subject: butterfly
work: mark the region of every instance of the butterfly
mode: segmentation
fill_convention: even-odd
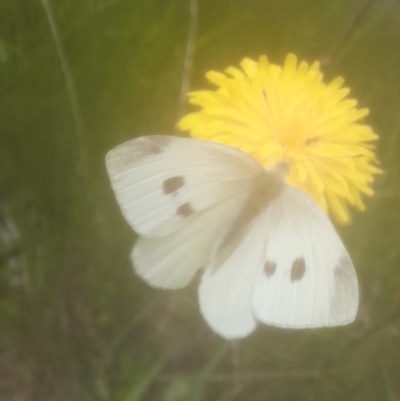
[[[131,258],[135,272],[151,286],[166,289],[178,289],[186,286],[199,270],[203,270],[199,285],[198,294],[201,313],[211,328],[221,336],[231,339],[245,337],[253,331],[259,322],[279,327],[296,329],[344,325],[354,321],[358,310],[359,292],[356,273],[351,259],[328,217],[313,199],[303,191],[285,183],[285,175],[282,166],[267,170],[249,154],[230,146],[191,138],[156,135],[134,138],[109,151],[106,157],[106,166],[117,201],[126,220],[139,237],[131,253]]]

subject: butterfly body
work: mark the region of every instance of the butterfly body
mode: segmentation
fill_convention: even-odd
[[[284,184],[280,176],[266,170],[261,172],[256,176],[251,184],[251,188],[248,196],[237,216],[233,220],[226,233],[222,237],[217,249],[215,252],[215,257],[224,252],[229,246],[231,244],[242,237],[242,233],[247,229],[250,223],[266,209],[272,200],[278,196],[284,187]]]
[[[152,286],[169,289],[181,288],[188,284],[199,269],[204,269],[199,288],[200,308],[205,319],[215,331],[227,338],[244,337],[254,330],[258,321],[281,327],[302,328],[342,325],[354,320],[358,306],[358,286],[354,267],[348,254],[329,219],[312,198],[298,189],[285,184],[282,169],[266,170],[249,155],[237,149],[215,143],[186,138],[155,135],[133,139],[109,152],[106,159],[107,168],[115,194],[123,214],[130,225],[140,236],[133,249],[131,256],[135,272]]]

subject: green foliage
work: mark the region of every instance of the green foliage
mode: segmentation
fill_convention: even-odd
[[[264,326],[231,351],[224,340],[211,333],[198,313],[195,284],[174,294],[149,289],[132,271],[128,256],[135,238],[121,217],[105,175],[104,156],[107,150],[126,139],[146,133],[173,132],[181,106],[179,102],[188,31],[194,22],[190,17],[189,2],[157,0],[0,0],[0,218],[13,223],[17,229],[6,246],[0,238],[0,364],[10,378],[0,389],[7,397],[22,391],[21,399],[46,401],[221,400],[399,400],[400,351],[398,344],[400,329],[400,208],[399,116],[400,100],[400,3],[392,0],[320,1],[198,0],[198,22],[191,88],[205,87],[204,73],[210,69],[222,69],[246,56],[255,57],[265,52],[272,62],[280,63],[289,51],[309,61],[320,59],[328,79],[341,74],[359,102],[372,110],[368,121],[381,136],[377,149],[385,172],[376,182],[376,195],[367,202],[367,212],[354,215],[354,224],[341,230],[360,277],[362,301],[358,322],[349,327],[312,331],[284,331]],[[0,236],[11,228],[0,222]]]

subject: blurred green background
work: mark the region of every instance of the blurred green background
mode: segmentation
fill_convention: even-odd
[[[400,401],[400,4],[398,0],[27,0],[0,0],[0,400],[27,401],[145,400],[186,401],[264,400],[272,401],[327,400]],[[271,61],[280,64],[289,51],[308,61],[321,60],[326,81],[341,74],[361,106],[371,108],[367,121],[380,136],[377,150],[384,172],[375,183],[376,196],[367,200],[367,212],[354,214],[354,224],[339,229],[358,270],[361,289],[361,304],[358,319],[351,326],[311,331],[287,331],[261,325],[254,334],[236,344],[225,341],[209,329],[198,311],[196,282],[182,291],[164,292],[150,288],[133,274],[128,255],[136,236],[124,222],[110,188],[103,163],[106,151],[133,136],[151,133],[173,133],[180,114],[189,108],[180,99],[189,31],[195,34],[190,87],[196,89],[206,87],[205,71],[237,64],[243,58],[267,54]]]

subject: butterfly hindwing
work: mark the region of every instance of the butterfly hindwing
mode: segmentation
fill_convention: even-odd
[[[190,216],[197,215],[231,198],[244,198],[241,194],[247,190],[251,178],[263,168],[242,151],[220,144],[188,138],[155,135],[133,139],[115,148],[108,153],[106,159],[107,170],[118,202],[124,216],[133,229],[140,235],[148,237],[160,237],[178,230]]]
[[[191,281],[197,270],[208,265],[212,248],[216,240],[226,231],[225,227],[232,217],[232,211],[237,207],[237,199],[229,199],[202,213],[200,216],[192,215],[175,231],[162,237],[150,238],[140,237],[135,244],[131,256],[135,272],[152,286],[169,289],[175,289],[184,287]]]
[[[295,328],[307,328],[342,325],[354,320],[358,307],[358,286],[356,274],[351,260],[345,248],[328,218],[316,203],[306,194],[295,188],[286,186],[279,197],[273,201],[261,216],[267,226],[264,258],[255,283],[253,298],[253,310],[258,319],[264,323],[282,327]]]
[[[241,237],[237,242],[232,244],[231,252],[223,258],[220,264],[219,255],[215,256],[201,278],[199,289],[199,300],[201,312],[208,323],[216,332],[226,338],[237,338],[244,337],[255,329],[257,322],[252,310],[252,299],[255,282],[265,253],[265,230],[264,221],[259,219],[250,220],[247,230],[243,231]]]

